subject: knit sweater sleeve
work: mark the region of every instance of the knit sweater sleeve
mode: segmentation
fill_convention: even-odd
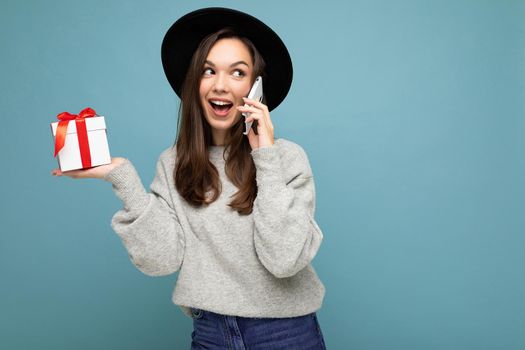
[[[151,192],[146,191],[136,170],[132,163],[127,159],[121,164],[109,172],[104,179],[112,184],[113,190],[123,203],[124,207],[113,215],[111,222],[111,226],[121,239],[127,250],[132,263],[144,274],[152,276],[161,276],[170,274],[179,270],[184,256],[185,244],[183,232],[173,208],[168,185],[168,177],[171,173],[162,160],[162,154],[157,163],[155,177],[150,186]]]
[[[306,154],[299,144],[295,146],[287,150],[286,159],[282,161],[277,145],[252,150],[252,156],[256,168],[257,196],[254,202],[253,213],[255,223],[254,242],[256,251],[261,262],[272,274],[279,278],[289,277],[294,275],[307,266],[315,256],[324,237],[314,218],[315,206],[315,188],[313,176]],[[285,169],[282,164],[287,164]]]

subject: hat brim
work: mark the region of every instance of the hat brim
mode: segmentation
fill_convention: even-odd
[[[269,110],[273,110],[284,100],[290,89],[293,76],[292,62],[288,50],[278,35],[269,27],[261,21],[251,15],[232,9],[217,7],[210,7],[197,10],[189,13],[180,18],[169,28],[162,42],[161,51],[162,64],[168,81],[176,94],[180,97],[181,89],[192,57],[199,44],[206,36],[227,26],[234,28],[238,34],[251,40],[265,61],[266,78],[263,83],[267,106]]]

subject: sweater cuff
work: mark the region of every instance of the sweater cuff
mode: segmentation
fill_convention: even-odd
[[[106,174],[104,180],[112,183],[112,188],[116,195],[120,198],[124,205],[125,209],[132,211],[140,211],[147,206],[149,199],[147,193],[135,168],[131,162],[127,158],[123,163],[119,165]]]
[[[256,169],[256,181],[258,184],[267,183],[282,182],[282,173],[280,156],[278,150],[278,146],[274,144],[270,146],[257,148],[251,151],[251,153]]]

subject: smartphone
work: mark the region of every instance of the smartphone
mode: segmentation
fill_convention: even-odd
[[[258,76],[255,81],[247,97],[250,99],[257,100],[261,103],[263,96],[263,92],[262,77]],[[245,122],[245,125],[243,134],[248,135],[250,128],[253,128],[255,134],[257,134],[257,121],[256,120],[249,122]],[[243,112],[242,115],[247,118],[250,114],[249,112]],[[246,103],[244,106],[248,106]]]

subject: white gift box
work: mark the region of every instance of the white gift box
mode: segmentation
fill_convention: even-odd
[[[91,161],[91,167],[107,164],[111,164],[111,160],[107,138],[105,120],[103,116],[85,118]],[[65,171],[79,169],[83,169],[76,124],[75,120],[70,120],[68,124],[64,146],[59,152],[57,156],[58,163],[61,171]],[[51,125],[53,140],[53,146],[55,143],[56,133],[59,122],[53,122]]]

